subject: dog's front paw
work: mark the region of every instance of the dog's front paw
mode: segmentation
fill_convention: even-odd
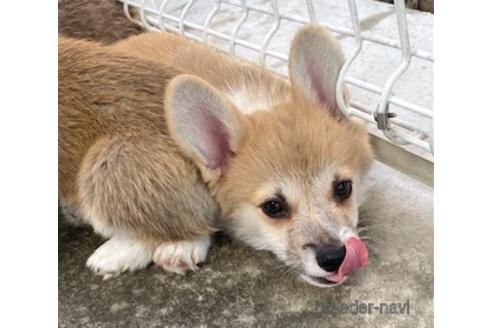
[[[205,236],[191,241],[167,242],[161,244],[155,251],[153,257],[154,262],[159,266],[168,271],[184,275],[189,270],[194,271],[198,269],[198,264],[199,264],[205,261],[211,242],[210,236]]]
[[[104,280],[117,276],[126,271],[131,271],[145,267],[152,261],[152,253],[150,249],[140,242],[136,240],[120,237],[112,237],[112,238],[99,247],[88,259],[86,265],[94,271],[97,275],[102,275]]]

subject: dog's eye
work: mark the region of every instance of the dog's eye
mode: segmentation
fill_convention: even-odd
[[[267,201],[261,205],[261,207],[264,213],[268,216],[272,218],[284,218],[288,216],[289,210],[287,203],[282,199],[278,198],[276,198]]]
[[[350,197],[352,190],[352,182],[349,180],[345,180],[337,182],[336,182],[334,186],[334,193],[338,200],[342,201]]]

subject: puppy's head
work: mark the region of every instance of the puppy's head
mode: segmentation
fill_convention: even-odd
[[[298,33],[292,45],[289,67],[292,93],[267,111],[258,111],[246,116],[240,113],[233,104],[207,83],[195,77],[183,76],[174,79],[166,91],[167,119],[171,133],[182,150],[196,162],[222,209],[226,227],[233,235],[256,248],[270,250],[311,284],[324,287],[332,286],[343,281],[347,275],[364,265],[367,258],[365,246],[357,237],[358,207],[361,180],[373,161],[367,132],[363,126],[344,117],[337,107],[335,99],[335,85],[340,68],[343,63],[343,56],[337,42],[322,28],[310,26]]]

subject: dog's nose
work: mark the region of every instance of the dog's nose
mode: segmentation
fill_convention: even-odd
[[[336,272],[342,263],[344,259],[346,254],[346,250],[343,244],[340,246],[332,246],[326,247],[320,250],[316,255],[316,259],[319,266],[323,269],[329,272]]]

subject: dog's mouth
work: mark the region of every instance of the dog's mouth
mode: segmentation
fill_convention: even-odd
[[[356,271],[366,266],[368,261],[368,252],[364,243],[359,239],[351,237],[345,241],[346,254],[344,259],[337,271],[332,273],[328,273],[327,276],[320,277],[318,276],[314,276],[304,273],[300,274],[302,278],[311,284],[320,287],[329,287],[336,286],[344,282],[347,278],[350,275]]]
[[[305,274],[301,274],[300,277],[310,284],[315,286],[324,288],[333,287],[337,286],[343,283],[347,278],[348,277],[345,277],[340,280],[336,282],[324,277],[318,277],[312,276]]]

